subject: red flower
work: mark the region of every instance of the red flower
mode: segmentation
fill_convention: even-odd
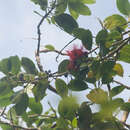
[[[68,51],[67,50],[67,54],[70,58],[70,62],[68,66],[69,71],[70,70],[74,70],[78,68],[77,64],[76,63],[77,60],[86,54],[86,50],[85,52],[83,47],[78,48],[76,45],[74,45],[72,50]]]

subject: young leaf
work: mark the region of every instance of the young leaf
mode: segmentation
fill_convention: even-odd
[[[92,4],[96,3],[96,0],[81,0],[82,3],[87,4]]]
[[[68,85],[69,89],[73,91],[82,91],[87,89],[88,87],[88,86],[84,81],[75,79],[73,81],[72,79]]]
[[[119,60],[122,61],[127,62],[125,63],[130,63],[130,52],[129,54],[130,49],[130,45],[127,45],[123,47],[120,52],[119,56]]]
[[[117,7],[122,14],[129,16],[130,14],[130,2],[127,0],[116,0]]]
[[[110,92],[112,97],[113,97],[121,93],[125,88],[124,86],[117,86],[113,88],[112,88],[111,92]]]
[[[56,89],[58,93],[61,97],[64,97],[68,95],[68,89],[66,83],[61,79],[56,79],[55,83]]]
[[[113,70],[117,72],[116,73],[120,76],[123,77],[124,72],[123,68],[121,64],[117,63],[116,65],[115,63]]]
[[[79,17],[79,13],[78,13],[71,8],[69,6],[69,11],[71,15],[74,19],[77,19]]]
[[[90,30],[86,30],[82,28],[76,28],[78,29],[74,29],[73,32],[74,36],[80,39],[81,41],[82,39],[82,43],[86,49],[91,50],[92,46],[92,34]]]
[[[63,60],[59,65],[58,68],[58,72],[61,73],[66,72],[68,70],[69,60],[65,59],[67,60]]]
[[[26,93],[22,93],[18,95],[17,98],[19,98],[15,100],[17,100],[17,102],[14,107],[15,111],[16,111],[17,115],[22,115],[26,110],[28,106],[29,99],[27,94]]]
[[[45,48],[52,51],[55,50],[54,46],[53,46],[49,44],[44,46],[46,47]]]
[[[107,100],[108,102],[108,96],[107,92],[106,92],[100,88],[95,88],[97,89],[92,90],[87,96],[88,99],[93,102],[97,104],[101,104],[106,102]]]
[[[108,17],[104,20],[104,25],[106,28],[111,30],[117,27],[122,27],[120,28],[124,29],[128,26],[123,24],[126,24],[128,22],[126,20],[123,16],[116,14],[113,15]]]
[[[21,62],[22,66],[27,73],[30,74],[37,74],[38,72],[35,66],[36,65],[32,62],[33,61],[28,58],[24,57],[22,57],[22,61]]]
[[[34,98],[29,98],[29,107],[33,112],[37,114],[41,114],[42,112],[42,104],[40,102],[36,102]]]
[[[82,15],[91,15],[91,12],[89,8],[87,7],[89,6],[87,6],[78,0],[79,1],[76,0],[74,1],[69,1],[68,5],[69,7],[69,8]]]
[[[74,28],[78,28],[78,24],[74,19],[73,17],[68,14],[64,14],[66,13],[59,15],[54,17],[55,21],[58,25],[59,26],[65,30],[63,31],[67,31],[66,32],[71,34]]]

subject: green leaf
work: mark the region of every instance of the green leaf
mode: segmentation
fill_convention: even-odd
[[[47,0],[30,0],[36,4],[40,5],[41,9],[44,10],[47,8],[48,2]]]
[[[83,4],[81,1],[77,0],[71,0],[73,1],[70,0],[68,4],[69,8],[82,15],[91,15],[91,12],[87,5]]]
[[[57,4],[58,6],[56,8],[56,13],[55,11],[56,15],[58,15],[63,14],[65,11],[67,7],[67,4],[68,0],[57,0]]]
[[[130,45],[127,45],[123,47],[120,52],[119,56],[119,60],[122,61],[127,62],[125,63],[130,63],[130,52],[129,54],[130,50]]]
[[[73,91],[82,91],[87,89],[88,87],[88,86],[84,81],[75,79],[73,81],[72,79],[68,85],[69,89]]]
[[[72,121],[74,119],[76,111],[77,111],[78,107],[78,105],[76,99],[73,97],[66,97],[62,99],[59,103],[58,107],[58,111],[61,117],[66,118],[64,119],[68,119]]]
[[[59,15],[54,17],[55,21],[58,25],[59,26],[65,31],[66,31],[66,32],[71,34],[72,33],[74,28],[78,28],[78,23],[75,21],[73,17],[68,14],[64,14],[66,13]]]
[[[0,124],[0,126],[2,129],[3,130],[13,130],[15,129],[11,126],[4,124]]]
[[[113,69],[119,76],[123,77],[124,71],[124,70],[121,64],[117,63],[118,64],[115,64]]]
[[[41,114],[42,112],[42,104],[40,102],[36,102],[34,98],[29,98],[29,107],[33,112],[37,114]]]
[[[7,97],[9,96],[5,97],[7,96],[3,97],[0,97],[0,107],[5,107],[11,104],[10,97],[11,96]]]
[[[79,17],[79,13],[78,13],[71,8],[69,6],[69,11],[71,15],[74,19],[77,19]]]
[[[44,80],[42,82],[42,80],[38,83],[37,84],[37,85],[32,88],[34,89],[32,89],[36,102],[38,102],[42,99],[43,99],[44,96],[46,96],[46,92],[45,94],[47,87],[48,89],[49,83],[48,85],[48,81]]]
[[[4,73],[4,74],[8,74],[10,72],[14,74],[17,74],[20,70],[21,64],[19,59],[18,56],[11,56],[11,57],[4,59],[1,61],[0,62],[0,71]]]
[[[125,88],[124,86],[117,86],[113,88],[112,88],[111,92],[110,92],[112,97],[113,97],[121,93]]]
[[[54,46],[53,46],[49,44],[44,46],[46,47],[45,48],[52,51],[55,50]]]
[[[67,60],[63,60],[59,65],[58,68],[58,72],[61,73],[66,72],[68,70],[69,60],[65,59]]]
[[[104,25],[106,28],[111,30],[117,27],[122,27],[120,28],[124,29],[128,26],[123,24],[126,24],[128,22],[126,20],[123,16],[116,14],[113,15],[108,17],[104,20]]]
[[[78,123],[77,118],[75,118],[72,120],[72,124],[73,128],[77,128],[78,127]]]
[[[37,74],[38,72],[35,66],[36,65],[32,62],[33,61],[28,58],[24,57],[22,57],[22,61],[21,62],[22,66],[27,73],[30,74]]]
[[[87,4],[92,4],[96,3],[96,0],[81,0],[82,3]]]
[[[16,104],[15,104],[14,108],[17,114],[18,115],[22,115],[26,110],[28,106],[29,99],[27,94],[26,93],[22,93],[18,95],[16,100]]]
[[[79,128],[83,128],[86,129],[84,128],[89,128],[92,118],[92,112],[89,106],[88,106],[86,102],[83,102],[80,107],[78,111],[79,119],[78,120]]]
[[[56,79],[55,83],[56,89],[58,93],[61,97],[64,97],[68,95],[68,89],[66,83],[65,84],[64,80],[60,79]]]
[[[121,108],[123,111],[127,111],[130,112],[130,103],[128,102],[126,103],[124,103],[121,107]]]
[[[107,30],[101,29],[103,30],[99,31],[96,37],[96,41],[97,45],[101,45],[101,46],[105,44],[108,34]]]
[[[86,30],[82,28],[76,28],[78,29],[74,29],[73,33],[75,37],[79,38],[81,41],[82,39],[82,43],[86,49],[91,50],[92,46],[92,34],[90,30]]]
[[[90,92],[87,96],[88,99],[94,103],[99,104],[106,103],[104,102],[108,101],[108,96],[107,92],[106,92],[100,88],[95,88],[97,89],[94,89],[91,91]]]
[[[117,7],[120,12],[125,15],[129,16],[130,14],[130,2],[127,0],[116,0]]]

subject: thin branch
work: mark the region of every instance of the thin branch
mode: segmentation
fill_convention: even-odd
[[[63,47],[60,51],[61,54],[63,50],[74,41],[78,38],[75,38],[73,39]],[[58,54],[56,58],[56,62],[57,60],[58,59],[60,54]]]
[[[130,37],[127,38],[119,42],[122,43],[122,44],[119,45],[115,50],[111,51],[108,55],[102,58],[101,60],[104,60],[114,55],[115,53],[119,52],[129,42],[130,39]],[[122,42],[123,42],[123,43]]]
[[[5,106],[2,112],[1,111],[0,117],[3,116],[6,110],[6,108]]]
[[[130,87],[127,86],[122,83],[118,82],[120,81],[112,80],[116,83],[119,84],[125,88],[129,90],[130,90]]]
[[[128,111],[124,111],[121,121],[121,122],[125,123],[128,118],[129,114],[129,112]],[[128,101],[130,104],[130,99]]]
[[[16,125],[3,121],[0,120],[0,124],[4,124],[12,127],[17,128],[24,130],[39,130],[36,128],[27,128],[17,125]]]

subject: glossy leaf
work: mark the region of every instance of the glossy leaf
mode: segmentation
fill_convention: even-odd
[[[43,99],[44,96],[46,96],[46,89],[47,89],[49,85],[47,81],[46,80],[42,80],[44,81],[40,81],[36,86],[34,86],[32,90],[35,98],[36,102],[38,102],[42,99]]]
[[[102,29],[104,30],[99,31],[96,37],[96,42],[98,46],[100,44],[102,47],[102,44],[105,44],[108,34],[107,30],[106,30]]]
[[[67,98],[63,98],[59,103],[58,107],[58,111],[61,117],[66,118],[64,119],[68,119],[72,121],[74,119],[76,111],[77,111],[78,107],[78,105],[76,99],[73,97],[65,97]]]
[[[76,28],[78,29],[74,29],[73,33],[75,37],[79,38],[82,42],[82,43],[86,49],[91,50],[92,46],[92,34],[90,30],[86,30],[82,28]]]
[[[68,95],[68,89],[66,83],[65,84],[64,80],[60,79],[56,79],[55,83],[56,89],[58,93],[61,97],[64,97]]]
[[[116,72],[118,75],[123,77],[124,71],[124,70],[121,64],[117,63],[116,65],[115,63],[113,70],[116,71]]]
[[[91,91],[90,92],[87,96],[88,99],[93,102],[97,104],[101,104],[106,102],[107,100],[108,102],[108,96],[107,92],[106,92],[103,90],[99,88],[98,88],[96,89],[95,89]]]
[[[76,79],[73,80],[72,79],[68,85],[69,89],[73,91],[82,91],[87,89],[88,87],[88,86],[84,81]]]
[[[124,86],[117,86],[113,88],[112,88],[111,92],[110,92],[112,97],[117,95],[121,93],[125,88]]]
[[[36,102],[34,98],[29,98],[29,107],[33,112],[37,114],[41,114],[42,112],[42,104],[40,102]]]
[[[46,45],[45,44],[45,48],[52,51],[55,50],[54,46],[53,46],[50,44]]]
[[[83,4],[81,1],[77,0],[71,0],[73,1],[70,0],[68,4],[69,8],[82,15],[91,15],[91,12],[87,5]]]
[[[127,45],[123,47],[120,52],[119,56],[119,60],[122,61],[127,62],[125,63],[130,63],[130,52],[129,54],[130,50],[130,45]]]
[[[68,14],[65,13],[54,17],[55,21],[58,25],[59,26],[65,31],[66,31],[66,32],[71,34],[72,33],[74,28],[78,28],[78,24],[74,19],[73,17]]]
[[[79,117],[78,121],[79,127],[80,128],[85,128],[83,129],[88,128],[90,127],[90,125],[92,118],[92,112],[89,106],[88,106],[86,102],[83,102],[80,107],[78,111]]]
[[[38,71],[37,70],[33,62],[31,62],[33,61],[28,58],[24,57],[22,57],[22,61],[21,62],[22,66],[27,73],[30,74],[37,74]]]
[[[58,72],[61,73],[68,71],[69,60],[65,59],[67,60],[63,60],[59,65],[58,68]]]
[[[23,94],[19,94],[16,100],[17,100],[16,104],[15,104],[14,108],[17,114],[18,115],[19,115],[23,114],[26,110],[28,106],[29,99],[27,94],[25,93],[21,93]]]
[[[130,4],[129,0],[116,0],[117,7],[120,12],[125,15],[129,16],[130,14]]]
[[[126,20],[123,16],[116,14],[113,15],[108,17],[104,20],[104,25],[106,28],[111,30],[117,27],[120,27],[124,29],[128,26],[123,24],[126,24],[128,22]]]

